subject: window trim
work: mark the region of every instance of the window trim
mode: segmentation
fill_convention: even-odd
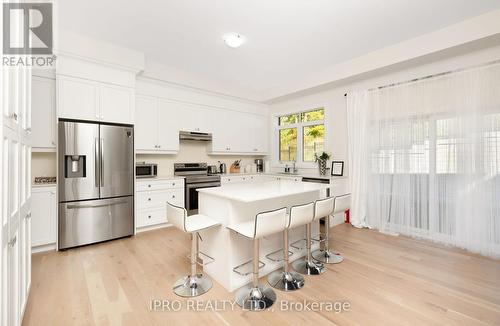
[[[282,168],[286,165],[290,165],[292,163],[283,163],[279,160],[280,154],[279,129],[297,128],[297,155],[296,168],[309,169],[317,168],[317,162],[303,162],[303,135],[302,128],[308,126],[313,126],[323,123],[325,130],[324,145],[325,151],[328,151],[328,134],[329,130],[328,117],[328,106],[325,104],[319,104],[317,105],[306,105],[307,109],[301,108],[297,110],[285,110],[276,112],[271,115],[273,128],[271,145],[272,147],[273,159],[272,157],[271,167],[278,168]],[[279,124],[279,117],[281,116],[293,114],[299,114],[312,111],[323,107],[324,111],[324,120],[318,120],[285,125],[281,126]]]

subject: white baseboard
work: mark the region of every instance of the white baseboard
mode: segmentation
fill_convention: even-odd
[[[160,224],[159,224],[148,226],[137,228],[136,229],[136,234],[140,233],[154,230],[163,228],[170,227],[173,225],[169,223],[162,223]]]
[[[33,246],[31,250],[32,252],[32,254],[37,253],[51,251],[56,250],[56,243],[52,243],[50,244],[35,246]]]

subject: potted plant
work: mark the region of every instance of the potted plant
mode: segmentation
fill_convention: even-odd
[[[319,172],[320,175],[326,175],[327,166],[327,162],[330,158],[330,156],[328,153],[324,152],[322,152],[319,156],[318,153],[315,153],[315,160],[318,164]]]

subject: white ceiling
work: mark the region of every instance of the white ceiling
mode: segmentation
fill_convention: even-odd
[[[58,0],[58,25],[62,28],[144,52],[148,63],[153,61],[172,68],[175,72],[183,72],[183,78],[179,82],[188,86],[199,86],[202,79],[208,85],[207,81],[213,81],[211,91],[256,99],[260,93],[272,99],[273,89],[277,89],[333,65],[390,45],[433,31],[483,13],[500,8],[500,0],[280,0],[128,0],[124,1],[108,0]],[[246,36],[248,42],[238,49],[230,49],[223,43],[222,35],[227,32],[237,32]]]

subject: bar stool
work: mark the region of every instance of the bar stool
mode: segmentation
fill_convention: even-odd
[[[270,307],[276,300],[276,294],[272,288],[265,286],[259,284],[259,243],[261,238],[278,232],[282,232],[286,227],[287,222],[286,207],[271,211],[258,213],[252,221],[231,225],[226,227],[245,237],[253,240],[253,275],[252,284],[239,289],[236,293],[235,297],[237,304],[246,310],[255,311],[263,310]]]
[[[299,217],[295,222],[292,218],[291,221],[294,227],[300,226],[306,224],[306,247],[307,255],[305,259],[297,260],[292,263],[292,267],[301,274],[308,275],[318,275],[324,273],[326,270],[323,264],[319,262],[314,262],[312,258],[311,247],[311,232],[312,222],[315,221],[314,203],[309,203],[313,209],[308,208],[303,210],[305,214],[304,215],[300,214],[300,219]]]
[[[313,258],[319,261],[330,264],[334,264],[339,263],[343,261],[343,257],[339,254],[334,252],[329,249],[329,244],[330,236],[329,238],[330,226],[330,216],[339,213],[343,212],[350,208],[350,194],[345,194],[340,196],[325,198],[327,199],[317,200],[315,203],[315,219],[319,219],[325,216],[325,242],[323,250],[316,250],[313,254]]]
[[[183,231],[191,234],[191,255],[190,259],[191,263],[191,274],[176,281],[173,287],[174,294],[184,297],[193,297],[201,295],[207,292],[212,286],[212,282],[209,277],[197,272],[198,243],[199,231],[204,230],[219,225],[219,223],[204,215],[199,214],[188,216],[185,208],[177,206],[167,202],[167,213],[168,219],[174,226]]]
[[[297,290],[303,287],[305,282],[304,277],[295,271],[289,271],[289,229],[306,224],[310,221],[314,213],[314,202],[302,205],[292,206],[289,215],[287,215],[288,221],[287,226],[283,232],[283,238],[284,242],[283,244],[284,264],[283,271],[275,271],[268,276],[268,281],[270,285],[277,289],[284,291],[292,291]]]

